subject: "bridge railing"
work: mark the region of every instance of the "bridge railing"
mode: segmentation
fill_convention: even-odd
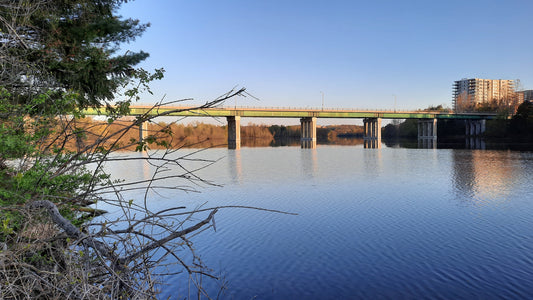
[[[448,114],[454,112],[451,110],[426,110],[420,109],[416,110],[408,109],[387,109],[365,108],[353,108],[331,107],[290,107],[292,106],[284,107],[272,107],[250,106],[221,106],[216,108],[231,110],[270,110],[278,110],[307,111],[340,111],[359,112],[363,111],[368,112],[388,112],[411,113],[417,113],[421,112],[428,113],[432,113],[436,114],[441,113]]]
[[[226,110],[230,111],[235,110],[264,111],[295,111],[318,112],[358,112],[381,113],[404,114],[408,113],[413,114],[421,114],[419,113],[439,115],[447,114],[471,116],[489,116],[493,117],[497,115],[496,113],[484,112],[464,112],[456,113],[452,110],[435,110],[419,109],[415,110],[403,109],[375,109],[365,108],[357,109],[353,108],[315,107],[290,107],[292,106],[284,107],[276,107],[244,106],[235,106],[228,105],[224,106],[217,106],[208,109],[219,110]],[[158,109],[170,109],[185,110],[198,108],[198,106],[169,106],[167,107],[161,107]],[[136,105],[129,108],[151,108],[151,106],[141,105]]]

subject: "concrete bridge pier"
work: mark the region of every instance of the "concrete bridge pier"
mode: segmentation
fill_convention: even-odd
[[[486,129],[486,121],[487,120],[484,119],[480,120],[465,120],[465,135],[468,136],[478,136],[484,133]]]
[[[433,148],[433,149],[437,147],[437,119],[436,118],[432,119],[418,119],[418,147],[420,148],[429,149]]]
[[[465,145],[467,149],[477,149],[484,150],[486,149],[486,145],[484,140],[480,137],[469,136],[465,137]]]
[[[300,119],[301,125],[301,148],[305,148],[312,149],[316,148],[317,137],[316,132],[316,122],[317,118],[315,117],[306,117]]]
[[[142,122],[139,126],[139,142],[141,142],[145,140],[148,135],[148,122]]]
[[[437,140],[435,139],[418,139],[418,148],[421,149],[436,149],[437,147]]]
[[[228,127],[227,125],[228,131],[228,149],[240,149],[241,145],[240,123],[240,116],[229,116],[228,118],[227,116]]]
[[[375,139],[364,139],[364,148],[367,149],[381,149],[381,140]]]
[[[419,119],[418,122],[418,138],[421,139],[437,139],[437,119]]]
[[[368,148],[375,149],[381,148],[381,118],[363,118],[364,130],[364,148]]]

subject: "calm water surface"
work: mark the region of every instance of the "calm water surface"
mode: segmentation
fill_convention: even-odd
[[[208,230],[193,238],[196,248],[207,265],[224,274],[228,288],[223,297],[229,299],[500,299],[533,299],[533,152],[528,152],[397,148],[365,149],[359,146],[320,146],[314,150],[295,147],[267,148],[244,148],[240,150],[214,149],[201,152],[195,157],[221,160],[197,174],[224,187],[201,187],[201,194],[177,192],[151,196],[151,205],[155,208],[185,205],[193,208],[197,206],[240,205],[263,207],[297,213],[297,216],[242,209],[221,210],[216,217],[217,231]],[[187,286],[183,286],[183,278],[178,275],[169,279],[160,298],[182,299],[187,296]],[[113,170],[119,176],[148,176],[147,166],[136,164],[115,166]],[[217,286],[208,284],[208,290],[216,295]]]

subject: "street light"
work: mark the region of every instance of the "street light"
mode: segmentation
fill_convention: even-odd
[[[322,96],[322,112],[324,109],[324,94],[321,90],[320,92]]]

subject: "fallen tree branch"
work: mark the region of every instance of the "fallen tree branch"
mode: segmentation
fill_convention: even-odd
[[[159,240],[153,242],[145,246],[138,251],[124,258],[121,258],[120,261],[125,264],[127,264],[132,261],[144,254],[150,251],[160,247],[170,241],[183,236],[199,229],[203,226],[209,223],[213,218],[215,214],[218,210],[216,207],[208,216],[208,217],[192,226],[180,231],[173,232],[166,237]]]
[[[144,246],[137,251],[125,257],[118,257],[110,246],[102,242],[95,240],[93,237],[82,232],[68,220],[63,217],[55,204],[47,200],[38,200],[40,201],[35,201],[30,204],[30,208],[38,208],[47,210],[54,223],[64,230],[68,237],[78,240],[80,240],[83,245],[94,249],[101,255],[110,260],[120,269],[124,269],[128,264],[149,251],[162,247],[167,243],[175,239],[186,235],[199,229],[210,222],[218,210],[218,208],[214,208],[208,216],[203,220],[185,229],[178,231],[174,231],[162,239],[156,240],[149,244]]]
[[[63,217],[60,213],[56,205],[50,201],[46,200],[40,200],[38,201],[34,201],[29,204],[30,208],[42,209],[46,209],[51,217],[53,222],[57,225],[64,230],[68,237],[76,239],[81,241],[83,245],[90,247],[94,249],[107,258],[115,262],[118,261],[118,258],[111,247],[104,243],[96,240],[90,236],[82,232],[68,220]]]

